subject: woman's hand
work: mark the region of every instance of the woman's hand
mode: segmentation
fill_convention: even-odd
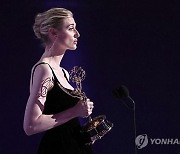
[[[94,107],[93,104],[94,103],[89,100],[91,99],[88,99],[85,101],[80,100],[74,107],[74,109],[77,115],[77,117],[87,117],[91,114]]]

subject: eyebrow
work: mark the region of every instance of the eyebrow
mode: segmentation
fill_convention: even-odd
[[[70,24],[66,27],[75,26],[75,24],[74,24]]]

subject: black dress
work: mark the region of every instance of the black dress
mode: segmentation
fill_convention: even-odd
[[[91,139],[87,136],[89,135],[84,133],[84,134],[80,133],[81,126],[78,118],[75,118],[61,125],[51,129],[45,132],[45,133],[41,140],[38,150],[37,154],[92,154],[92,151],[91,146],[85,145],[85,141],[86,142]],[[63,87],[58,80],[53,70],[49,64],[43,62],[38,64],[34,67],[34,71],[39,64],[45,64],[49,65],[50,69],[52,70],[53,76],[54,85],[52,89],[48,91],[46,101],[44,107],[43,114],[49,115],[51,114],[55,114],[63,111],[74,106],[79,100],[79,97],[76,96],[71,94],[71,90]],[[65,72],[63,70],[65,78],[67,79]]]

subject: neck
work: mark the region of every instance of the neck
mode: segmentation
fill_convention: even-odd
[[[62,52],[59,48],[59,50],[54,50],[51,48],[46,47],[45,50],[44,54],[42,55],[41,60],[42,61],[49,63],[52,67],[56,69],[57,68],[59,68],[61,62],[64,55],[65,51],[62,50]]]

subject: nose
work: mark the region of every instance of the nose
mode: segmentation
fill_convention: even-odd
[[[75,36],[74,34],[75,38],[76,38],[80,37],[80,33],[76,30],[75,31]]]

